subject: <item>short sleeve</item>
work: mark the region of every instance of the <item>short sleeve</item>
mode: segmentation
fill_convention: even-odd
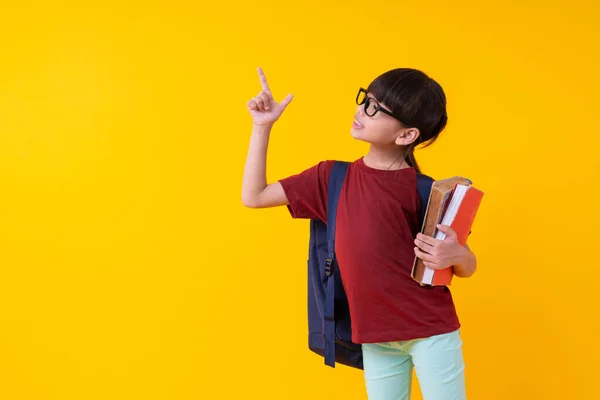
[[[288,209],[293,218],[315,219],[319,219],[323,221],[327,221],[327,190],[330,176],[334,161],[323,161],[312,167],[298,174],[290,176],[279,181],[283,188],[289,202]]]

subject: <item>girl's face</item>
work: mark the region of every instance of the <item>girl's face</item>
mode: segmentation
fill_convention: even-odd
[[[386,105],[381,103],[362,88],[357,97],[358,104],[351,130],[351,135],[356,139],[361,140],[379,146],[386,147],[396,145],[408,145],[418,137],[418,129],[414,128],[407,128],[396,118],[390,115],[391,111]]]

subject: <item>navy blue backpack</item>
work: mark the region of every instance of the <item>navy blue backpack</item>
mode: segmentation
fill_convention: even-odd
[[[359,369],[363,369],[363,360],[361,346],[352,342],[351,323],[348,303],[339,273],[335,255],[335,230],[337,206],[340,193],[346,174],[349,162],[336,161],[331,172],[328,190],[328,200],[327,225],[322,221],[314,219],[310,221],[310,235],[308,269],[308,311],[309,349],[323,357],[326,365],[334,367],[336,362]],[[418,191],[421,203],[420,218],[420,227],[424,217],[433,179],[425,175],[418,174]]]

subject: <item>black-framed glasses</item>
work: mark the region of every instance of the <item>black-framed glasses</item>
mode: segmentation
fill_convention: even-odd
[[[412,125],[406,122],[400,117],[389,111],[379,104],[374,98],[367,96],[367,90],[361,87],[358,92],[356,100],[357,105],[364,105],[364,110],[365,114],[371,117],[375,115],[380,111],[396,119],[406,126],[411,127]]]

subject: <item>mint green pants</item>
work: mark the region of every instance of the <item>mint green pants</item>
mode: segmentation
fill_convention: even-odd
[[[462,343],[459,330],[453,332],[421,339],[387,343],[367,344],[362,345],[363,352],[364,372],[367,392],[369,400],[409,400],[411,392],[413,367],[414,367],[424,400],[466,400]]]

